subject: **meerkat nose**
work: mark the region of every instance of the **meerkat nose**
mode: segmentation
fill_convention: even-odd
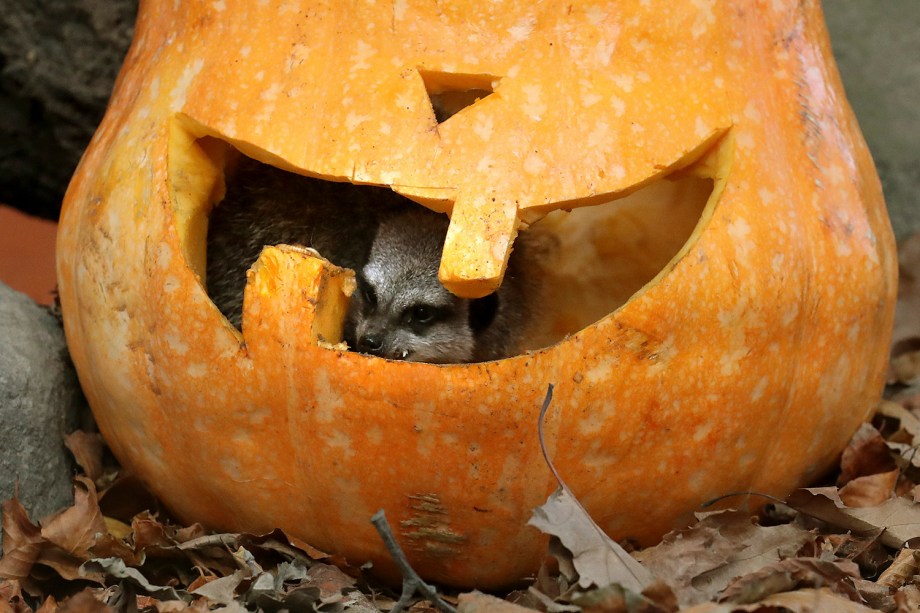
[[[358,342],[358,349],[364,352],[374,354],[378,354],[382,348],[383,340],[382,335],[374,333],[369,333],[361,336]]]

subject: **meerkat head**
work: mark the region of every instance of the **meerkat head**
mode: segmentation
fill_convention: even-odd
[[[496,299],[464,300],[450,293],[438,280],[438,269],[448,224],[447,217],[415,205],[406,210],[383,220],[374,239],[367,264],[358,273],[358,287],[352,299],[346,324],[346,341],[357,351],[390,359],[437,363],[470,362],[474,356],[477,329],[484,325],[494,316]]]

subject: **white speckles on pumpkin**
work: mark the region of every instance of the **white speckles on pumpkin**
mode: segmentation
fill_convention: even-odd
[[[400,21],[404,19],[406,12],[408,8],[408,0],[395,0],[393,7],[393,16],[396,21]]]
[[[225,0],[215,0],[210,4],[215,11],[222,12],[226,9],[226,4]]]
[[[698,138],[702,140],[708,136],[712,131],[711,127],[707,124],[703,118],[697,116],[695,123],[695,133]]]
[[[530,84],[523,86],[522,90],[526,98],[526,113],[533,121],[540,121],[546,110],[546,104],[543,98],[543,91],[541,86],[537,84]]]
[[[204,66],[204,59],[198,58],[186,66],[176,84],[170,93],[170,102],[173,110],[181,110],[185,104],[187,91],[191,83]]]
[[[595,48],[594,53],[594,61],[601,66],[605,67],[609,66],[616,49],[616,39],[612,40],[606,41],[600,41]]]
[[[355,111],[350,111],[345,119],[345,127],[348,132],[352,132],[362,123],[372,119],[372,115],[364,115],[360,114]]]
[[[603,100],[603,96],[593,91],[589,91],[582,95],[581,100],[582,107],[589,108],[594,105]]]
[[[205,376],[208,372],[208,368],[206,364],[198,362],[188,364],[186,371],[190,377],[196,378],[200,378]]]
[[[523,167],[525,172],[531,175],[539,175],[545,170],[546,164],[540,155],[535,152],[531,152],[525,156]]]
[[[530,17],[518,21],[515,25],[508,29],[508,33],[513,41],[519,43],[527,39],[531,34],[535,25],[534,18]]]
[[[162,340],[164,340],[168,348],[176,355],[186,355],[190,347],[178,331],[172,330],[162,335]]]
[[[170,268],[172,262],[173,254],[171,247],[168,244],[162,243],[157,247],[156,256],[156,263],[159,268],[165,270]]]
[[[751,402],[758,402],[763,396],[769,384],[769,377],[763,376],[757,383],[755,387],[752,391],[750,396]]]
[[[751,227],[745,219],[739,217],[731,220],[728,225],[727,230],[732,239],[738,253],[744,258],[753,251],[756,247],[751,238]]]
[[[327,448],[331,448],[336,456],[349,461],[354,455],[355,451],[352,439],[344,430],[340,429],[331,428],[318,434]]]
[[[494,122],[493,116],[489,114],[484,113],[476,116],[476,119],[472,127],[474,134],[484,142],[488,142],[491,138],[493,132]]]
[[[357,40],[354,51],[350,57],[351,60],[349,70],[349,74],[353,76],[356,72],[367,70],[370,66],[369,60],[376,55],[376,49],[366,42],[362,40]]]
[[[314,401],[313,406],[315,411],[316,419],[319,423],[328,424],[334,423],[339,419],[340,413],[345,405],[344,400],[338,390],[334,388],[328,372],[325,370],[317,370],[314,376]]]
[[[624,74],[617,74],[612,76],[613,83],[625,93],[628,93],[632,92],[634,85],[634,75],[626,73]]]

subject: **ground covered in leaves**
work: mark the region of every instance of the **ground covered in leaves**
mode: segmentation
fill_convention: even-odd
[[[888,388],[872,422],[861,426],[842,455],[838,470],[817,487],[798,490],[786,500],[772,500],[752,492],[737,496],[739,505],[760,499],[767,503],[756,515],[744,510],[701,511],[693,525],[668,535],[655,547],[630,552],[603,535],[563,484],[534,515],[530,524],[550,535],[547,561],[537,575],[511,593],[490,594],[420,591],[411,600],[374,582],[364,571],[278,531],[263,535],[209,533],[200,525],[178,526],[133,477],[121,473],[107,455],[99,434],[76,432],[66,440],[84,474],[76,478],[74,506],[36,525],[16,499],[3,503],[3,556],[0,560],[0,613],[128,611],[308,611],[368,613],[406,609],[416,613],[443,611],[522,613],[529,611],[586,613],[657,612],[730,613],[897,611],[920,611],[920,316],[920,234],[901,246],[901,285]]]

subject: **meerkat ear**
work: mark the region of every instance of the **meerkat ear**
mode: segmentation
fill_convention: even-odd
[[[473,332],[479,332],[489,327],[495,319],[499,303],[499,299],[497,293],[493,293],[481,298],[471,300],[469,306],[469,325]]]

